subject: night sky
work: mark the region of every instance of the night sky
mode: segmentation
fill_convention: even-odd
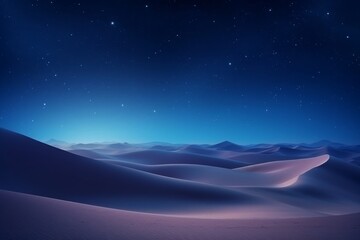
[[[228,140],[242,144],[287,142],[291,143],[312,142],[324,139],[353,144],[360,144],[360,26],[359,1],[328,0],[300,1],[183,1],[179,0],[155,1],[94,1],[40,0],[36,1],[0,0],[0,7],[0,126],[44,141],[52,138],[72,142],[112,141],[141,142],[161,141],[176,143],[212,143]]]

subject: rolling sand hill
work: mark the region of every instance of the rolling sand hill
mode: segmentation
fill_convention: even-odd
[[[117,210],[70,202],[19,193],[0,191],[0,212],[0,233],[1,239],[36,239],[57,240],[84,239],[91,240],[106,239],[110,240],[121,239],[136,239],[147,240],[170,239],[203,239],[214,240],[223,239],[227,240],[234,239],[257,239],[300,240],[307,239],[311,240],[324,239],[334,240],[343,239],[357,239],[360,231],[360,214],[340,216],[292,219],[267,219],[263,220],[243,219],[195,219],[163,216]]]
[[[53,147],[16,133],[0,129],[0,239],[120,239],[240,239],[317,239],[325,237],[332,239],[352,239],[360,233],[359,223],[360,201],[360,148],[356,146],[333,145],[329,146],[293,145],[271,145],[241,146],[228,142],[213,145],[155,146],[150,145],[112,144],[63,145],[66,151]]]

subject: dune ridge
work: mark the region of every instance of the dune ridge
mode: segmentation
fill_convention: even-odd
[[[206,239],[210,240],[223,239],[227,240],[244,239],[273,239],[286,240],[290,238],[296,240],[308,239],[312,240],[325,238],[330,240],[345,239],[357,239],[360,231],[359,221],[360,215],[356,214],[342,216],[322,217],[299,219],[226,219],[228,220],[183,218],[140,213],[118,210],[59,200],[31,195],[0,190],[0,235],[1,239],[24,239],[45,240],[84,239],[91,240],[106,239],[110,240],[121,239],[138,239],[147,240],[170,239]]]
[[[298,145],[260,145],[241,146],[227,141],[213,145],[177,145],[153,143],[145,144],[69,144],[53,140],[54,147],[8,130],[0,129],[0,239],[27,239],[31,240],[68,239],[204,239],[323,239],[356,239],[360,232],[360,147],[334,144],[324,146]]]
[[[24,136],[2,129],[0,133],[0,189],[111,208],[142,212],[182,216],[222,218],[262,218],[307,217],[355,213],[360,211],[359,198],[359,167],[356,163],[360,154],[359,147],[329,146],[318,147],[286,145],[262,145],[240,146],[230,142],[225,142],[214,145],[164,145],[163,149],[160,144],[155,145],[107,144],[66,145],[66,151],[52,147]],[[348,190],[344,189],[343,184],[352,187]]]

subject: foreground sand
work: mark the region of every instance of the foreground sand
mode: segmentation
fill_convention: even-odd
[[[260,220],[225,220],[195,219],[171,217],[131,212],[88,205],[24,194],[5,191],[0,191],[0,235],[2,240],[13,239],[28,239],[45,240],[59,239],[63,240],[70,239],[109,239],[190,239],[279,239],[358,239],[360,232],[360,214],[340,216],[292,219]]]

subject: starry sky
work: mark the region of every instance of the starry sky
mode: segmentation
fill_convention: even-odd
[[[0,0],[0,126],[44,141],[52,138],[72,142],[126,141],[135,143],[157,141],[177,143],[212,143],[228,140],[241,144],[286,142],[291,143],[312,142],[324,139],[351,144],[360,144],[360,16],[358,12],[360,5],[358,1],[327,0],[279,1],[240,1],[230,0],[184,1],[178,0],[148,1],[130,0],[126,1],[12,0]]]

